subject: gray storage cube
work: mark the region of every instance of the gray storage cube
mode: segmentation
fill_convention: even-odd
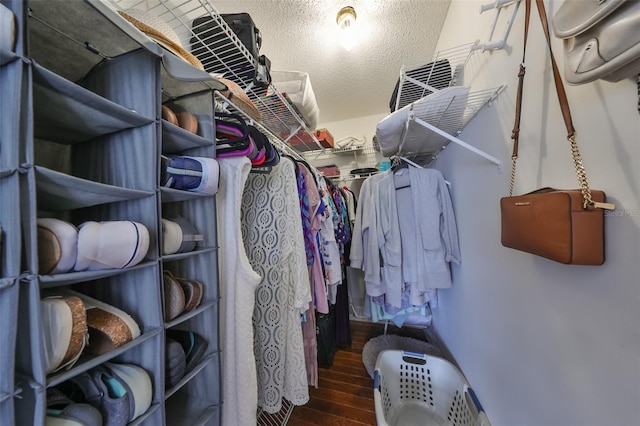
[[[218,286],[215,196],[159,187],[161,153],[215,157],[215,135],[213,89],[217,87],[211,77],[158,48],[102,2],[52,0],[30,3],[32,15],[26,26],[31,45],[23,47],[30,61],[5,64],[0,79],[0,87],[11,88],[0,102],[20,112],[2,127],[0,177],[3,204],[14,205],[15,209],[2,209],[0,221],[8,224],[2,248],[13,248],[2,253],[2,270],[16,276],[27,270],[24,280],[6,286],[11,295],[2,299],[14,307],[1,310],[8,324],[13,325],[15,344],[10,345],[7,354],[0,352],[3,366],[11,369],[0,384],[0,414],[13,423],[13,394],[21,392],[15,404],[15,424],[43,425],[46,419],[46,390],[108,361],[137,364],[150,374],[154,388],[151,408],[131,424],[165,425],[167,396],[164,384],[165,327],[191,327],[209,341],[206,356],[172,392],[176,395],[194,395],[194,404],[186,405],[185,419],[199,419],[200,424],[220,424],[220,351],[218,333]],[[142,329],[140,337],[100,356],[84,353],[72,367],[45,374],[40,298],[69,290],[85,294],[126,311]],[[146,226],[150,234],[150,248],[144,259],[132,268],[41,274],[38,269],[37,218],[54,217],[78,226],[85,221],[135,220]],[[177,273],[203,282],[204,292],[200,307],[169,324],[163,320],[162,268],[168,265]],[[192,222],[206,238],[194,252],[161,257],[161,219],[164,214],[180,214]],[[182,108],[194,114],[199,122],[197,135],[161,120],[162,102],[174,108]],[[23,140],[23,145],[5,145],[7,139]],[[91,51],[75,43],[71,38],[90,44]],[[10,359],[15,350],[17,357],[14,369]]]

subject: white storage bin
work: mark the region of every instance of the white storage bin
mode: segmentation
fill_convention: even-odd
[[[295,71],[275,71],[271,71],[272,82],[280,92],[286,93],[293,103],[298,109],[313,131],[317,128],[319,120],[319,109],[308,73]]]

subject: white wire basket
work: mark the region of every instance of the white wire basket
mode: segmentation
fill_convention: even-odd
[[[453,364],[439,357],[397,350],[384,350],[378,355],[374,375],[374,397],[376,418],[378,426],[423,426],[427,425],[448,426],[491,426],[489,421],[473,391],[462,374]]]

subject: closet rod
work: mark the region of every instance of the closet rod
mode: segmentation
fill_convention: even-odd
[[[498,159],[490,155],[463,141],[456,137],[449,134],[427,122],[415,116],[415,112],[411,111],[408,118],[408,122],[410,121],[414,121],[424,127],[440,135],[470,151],[490,161],[498,166],[498,170],[502,173],[502,162]]]

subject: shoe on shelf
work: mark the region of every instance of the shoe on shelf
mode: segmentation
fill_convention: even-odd
[[[89,338],[86,311],[83,301],[77,296],[52,296],[43,298],[40,302],[40,312],[42,320],[43,333],[41,337],[43,341],[45,370],[47,374],[51,373],[64,368],[69,369],[76,363],[87,344]]]
[[[161,115],[162,119],[163,119],[174,125],[178,126],[178,120],[175,113],[168,107],[164,105],[161,108]]]
[[[152,402],[153,390],[151,378],[145,369],[137,365],[133,364],[115,363],[108,362],[103,365],[109,372],[123,384],[129,396],[129,406],[130,408],[129,421],[133,421],[148,410]]]
[[[185,295],[185,307],[182,313],[186,313],[192,311],[198,307],[202,301],[204,289],[204,285],[200,282],[196,280],[187,279],[181,278],[176,278],[182,287]]]
[[[75,401],[86,403],[98,409],[103,417],[104,426],[124,426],[128,423],[130,412],[130,402],[124,386],[106,370],[101,365],[91,370],[82,373],[70,379],[68,384],[70,397]]]
[[[82,223],[79,227],[77,243],[77,258],[74,269],[78,271],[89,270],[99,270],[115,268],[124,268],[133,266],[141,262],[149,250],[150,238],[148,229],[140,222],[126,221],[109,221],[99,222],[89,221]]]
[[[172,155],[166,156],[161,156],[161,185],[170,188],[212,195],[217,194],[219,179],[219,165],[216,159],[207,157],[183,156]]]
[[[83,302],[86,312],[86,318],[89,335],[89,340],[84,352],[95,355],[100,355],[120,347],[140,336],[141,332],[139,326],[133,318],[127,313],[116,307],[73,290],[66,289],[56,291],[66,296],[76,296]]]
[[[150,376],[143,368],[133,364],[106,363],[81,374],[60,385],[62,389],[68,392],[72,400],[88,404],[98,409],[103,417],[105,426],[123,426],[137,418],[148,410],[151,404],[153,390]]]
[[[45,426],[103,426],[103,419],[99,410],[89,404],[83,403],[77,403],[73,401],[57,388],[49,388],[47,391],[47,408],[45,422]]]
[[[203,241],[204,237],[192,224],[181,216],[170,219],[162,219],[162,255],[168,255],[193,251],[196,247],[197,242]]]
[[[179,343],[182,347],[185,354],[186,362],[185,372],[191,371],[202,359],[208,347],[208,342],[200,335],[192,331],[171,329],[167,331],[167,340],[173,340]]]
[[[197,134],[198,128],[198,122],[196,116],[186,111],[178,111],[175,113],[178,123],[178,125],[182,128],[190,132],[190,133]]]
[[[54,218],[39,218],[37,221],[37,235],[38,261],[39,273],[43,275],[69,272],[75,266],[77,255],[77,244],[78,232],[75,226],[67,222]]]
[[[162,114],[162,118],[172,124],[180,127],[190,132],[190,133],[197,134],[198,128],[198,122],[196,116],[192,114],[185,110],[180,110],[176,109],[175,111],[163,104],[161,110]]]
[[[167,322],[183,313],[191,312],[199,306],[203,298],[204,286],[200,281],[176,277],[168,270],[163,270],[165,298],[165,317]]]
[[[165,321],[168,322],[179,316],[185,310],[185,293],[180,283],[173,276],[170,272],[165,270],[163,273],[164,301],[164,311]]]
[[[165,351],[165,386],[167,390],[175,386],[184,376],[186,372],[186,356],[182,345],[178,342],[170,338],[166,338]]]

